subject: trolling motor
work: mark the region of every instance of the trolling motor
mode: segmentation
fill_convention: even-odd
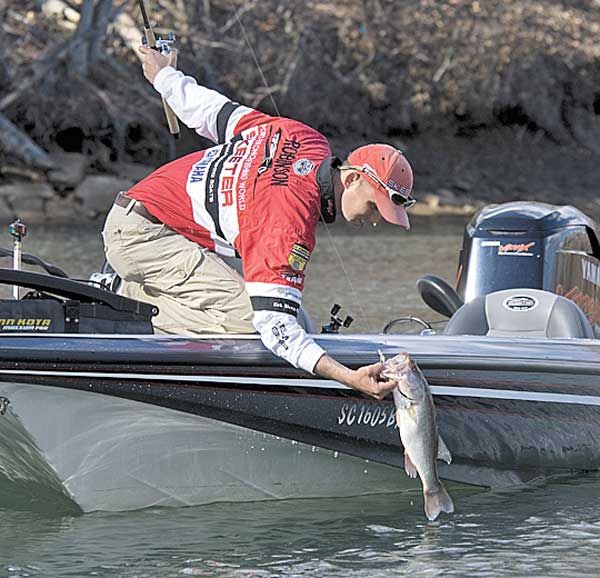
[[[337,315],[342,307],[338,304],[334,304],[331,310],[330,315],[330,323],[322,326],[321,333],[339,333],[339,330],[342,326],[346,328],[349,327],[354,320],[352,316],[348,316],[343,320]]]
[[[13,269],[18,272],[21,268],[22,242],[23,237],[25,237],[27,233],[27,227],[18,217],[17,220],[10,224],[9,228],[9,232],[13,239]],[[13,287],[13,299],[18,300],[19,298],[19,286],[15,285]]]

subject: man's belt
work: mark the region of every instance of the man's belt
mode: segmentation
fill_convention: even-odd
[[[141,216],[147,220],[155,224],[161,224],[161,221],[154,216],[149,212],[147,210],[141,202],[134,199],[128,196],[123,192],[119,192],[115,200],[116,205],[126,209],[130,207],[133,202],[133,206],[130,211],[137,214]]]

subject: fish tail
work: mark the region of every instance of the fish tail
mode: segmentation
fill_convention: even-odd
[[[434,490],[424,490],[424,508],[427,518],[431,521],[435,520],[442,511],[449,514],[454,512],[454,506],[453,502],[442,483],[440,482],[439,486]]]

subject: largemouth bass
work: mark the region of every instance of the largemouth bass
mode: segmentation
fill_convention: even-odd
[[[409,477],[415,478],[419,475],[423,486],[424,508],[427,518],[433,522],[441,512],[450,513],[454,512],[454,505],[438,476],[436,458],[451,463],[451,454],[438,433],[435,417],[435,409],[431,393],[427,382],[421,371],[407,353],[402,353],[386,361],[380,352],[381,359],[384,364],[382,376],[397,381],[398,385],[393,394],[396,410],[396,419],[402,444],[405,450],[405,471]]]

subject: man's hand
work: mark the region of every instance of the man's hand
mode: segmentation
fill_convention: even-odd
[[[142,64],[143,73],[147,80],[153,83],[156,76],[160,70],[168,66],[176,67],[177,63],[177,50],[173,48],[168,55],[163,55],[158,51],[146,46],[140,46],[138,50]]]
[[[314,370],[317,375],[337,381],[373,397],[380,400],[392,391],[397,385],[396,381],[390,380],[382,377],[383,363],[380,362],[375,364],[362,367],[357,370],[352,370],[341,364],[326,354],[319,359]]]
[[[355,371],[355,381],[352,387],[380,400],[383,398],[397,387],[397,382],[380,376],[384,366],[381,362],[372,365],[364,366]]]

